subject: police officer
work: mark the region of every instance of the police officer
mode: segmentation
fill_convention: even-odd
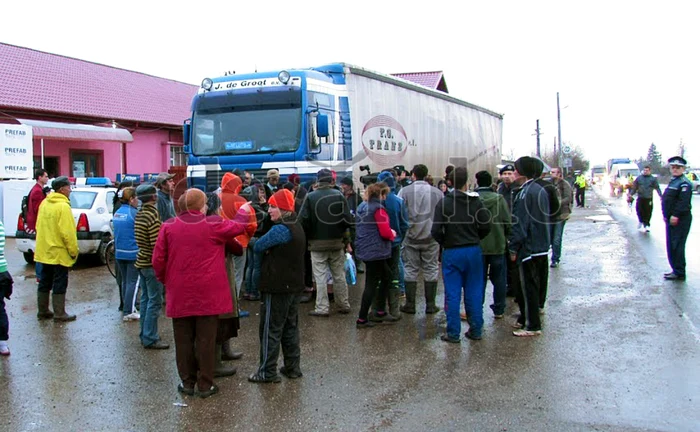
[[[679,155],[668,160],[673,178],[664,192],[662,199],[662,208],[664,219],[666,223],[666,233],[667,253],[672,272],[664,274],[664,278],[668,280],[685,280],[686,272],[685,246],[692,221],[691,209],[692,185],[684,175],[687,162]]]

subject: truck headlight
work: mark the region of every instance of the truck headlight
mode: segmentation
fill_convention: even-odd
[[[201,86],[202,88],[207,91],[211,90],[211,89],[213,85],[213,81],[209,78],[206,78],[202,81]]]
[[[285,70],[282,71],[278,73],[278,79],[281,83],[286,85],[289,82],[290,76],[289,72]]]

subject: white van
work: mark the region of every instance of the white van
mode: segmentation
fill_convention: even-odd
[[[625,190],[631,187],[632,183],[640,174],[639,166],[633,163],[613,164],[610,174],[609,180],[611,196],[621,196]],[[632,181],[628,180],[631,174]]]

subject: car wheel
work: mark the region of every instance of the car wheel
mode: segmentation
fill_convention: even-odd
[[[105,241],[104,238],[101,242],[97,252],[94,259],[96,263],[101,264],[99,265],[104,265],[107,263],[105,255],[106,248],[109,241]]]
[[[34,264],[34,253],[32,252],[24,252],[23,254],[25,261],[29,264]]]

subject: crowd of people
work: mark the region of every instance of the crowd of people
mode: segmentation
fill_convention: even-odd
[[[244,312],[239,300],[260,302],[259,368],[247,378],[252,383],[280,382],[282,376],[293,379],[301,377],[299,338],[299,303],[316,301],[310,316],[320,318],[351,313],[345,267],[347,253],[364,266],[365,284],[355,325],[359,330],[401,320],[402,314],[416,314],[421,281],[426,314],[436,314],[440,309],[436,302],[440,273],[445,287],[444,306],[448,326],[440,339],[450,343],[461,343],[461,321],[467,321],[466,339],[477,340],[483,338],[485,292],[488,279],[493,285],[492,311],[495,320],[504,318],[507,296],[515,296],[520,312],[512,334],[519,337],[541,336],[550,268],[559,267],[564,227],[571,214],[573,191],[558,167],[546,173],[541,159],[524,157],[501,167],[496,181],[488,171],[477,172],[471,180],[466,168],[448,166],[442,179],[434,184],[425,165],[418,164],[408,173],[402,166],[383,170],[360,198],[350,177],[340,178],[330,169],[321,169],[313,180],[302,184],[298,175],[292,173],[283,184],[278,170],[267,171],[266,183],[239,169],[224,175],[218,190],[208,193],[189,188],[173,203],[173,175],[162,173],[150,184],[120,186],[113,220],[123,321],[141,321],[140,341],[145,349],[169,349],[158,332],[158,318],[165,301],[166,316],[172,319],[180,393],[207,397],[219,392],[213,379],[237,372],[224,361],[239,359],[243,354],[232,349]],[[38,319],[75,320],[64,308],[69,269],[78,257],[77,239],[69,200],[71,185],[66,176],[52,181],[53,192],[40,202],[34,223],[37,237],[35,260],[42,265],[37,296]],[[9,355],[4,298],[10,299],[12,283],[4,257],[4,236],[0,227],[0,354]],[[42,187],[43,172],[37,171],[37,186]],[[280,349],[285,363],[278,368]],[[142,292],[137,310],[136,291]],[[679,266],[674,274],[684,276]],[[639,194],[648,194],[640,185]]]

